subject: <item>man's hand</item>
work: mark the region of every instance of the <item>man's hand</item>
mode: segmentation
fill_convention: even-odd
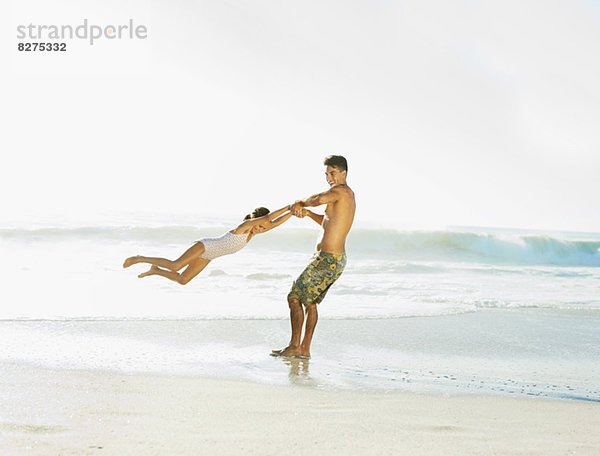
[[[301,201],[297,201],[291,205],[290,206],[290,211],[297,217],[302,217],[306,214],[302,215],[303,209],[303,205]]]
[[[299,218],[304,218],[307,214],[307,210],[304,208],[303,207],[300,211],[294,212],[294,215]]]

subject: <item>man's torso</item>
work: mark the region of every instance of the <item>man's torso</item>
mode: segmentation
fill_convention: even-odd
[[[317,245],[317,250],[337,254],[345,254],[345,241],[353,222],[356,207],[354,193],[347,185],[339,185],[341,197],[334,202],[327,205],[322,225],[323,231],[322,236]]]

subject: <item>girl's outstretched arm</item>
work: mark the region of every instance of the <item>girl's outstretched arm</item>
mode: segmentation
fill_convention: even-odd
[[[271,224],[273,220],[290,210],[290,206],[289,205],[282,208],[272,212],[264,216],[252,219],[246,220],[239,225],[234,231],[236,234],[248,232],[249,231],[256,227],[260,227],[267,228]],[[265,230],[261,228],[260,232],[264,232]]]
[[[282,208],[272,212],[262,217],[255,219],[256,220],[260,220],[265,218],[272,222],[280,216],[284,214],[286,212],[290,210],[290,205],[289,205]]]
[[[264,232],[268,231],[280,225],[286,221],[290,219],[293,214],[289,212],[273,220],[271,220],[260,225],[265,228],[259,232]]]

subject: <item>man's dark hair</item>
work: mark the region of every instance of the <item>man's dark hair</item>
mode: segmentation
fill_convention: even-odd
[[[326,157],[324,161],[324,165],[334,167],[338,169],[343,171],[347,171],[348,169],[347,163],[346,159],[342,156],[338,155],[331,155]]]
[[[268,209],[264,207],[257,207],[252,213],[252,218],[256,218],[264,216],[269,214],[270,213],[269,209]]]
[[[246,220],[248,220],[252,218],[252,215],[251,214],[247,214],[244,218],[244,222]]]

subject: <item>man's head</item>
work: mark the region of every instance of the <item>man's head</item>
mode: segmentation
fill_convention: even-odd
[[[324,163],[326,167],[326,179],[330,186],[338,184],[346,184],[346,177],[348,168],[346,159],[342,156],[336,155],[330,155],[325,158]]]

